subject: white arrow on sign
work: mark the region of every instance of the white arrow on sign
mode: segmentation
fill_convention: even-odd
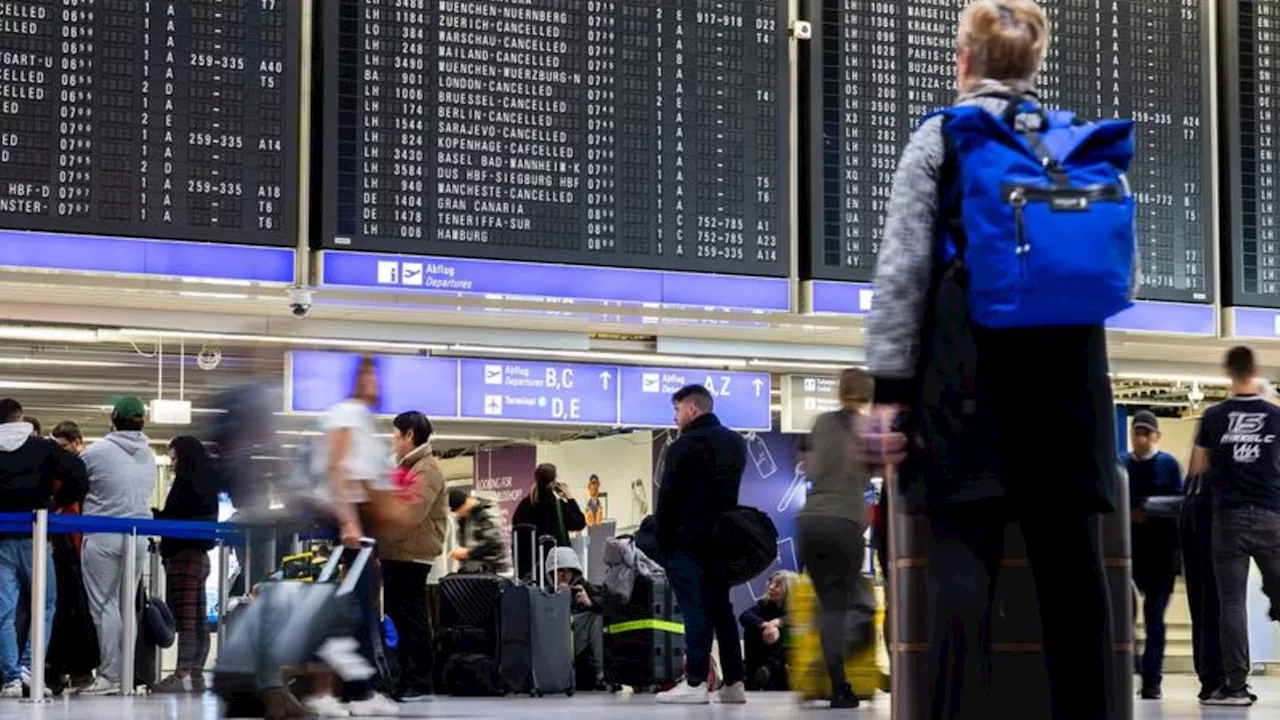
[[[602,371],[599,376],[604,390],[608,390],[611,378],[611,374],[607,371]]]
[[[762,385],[763,383],[761,379],[757,378],[753,381],[753,385],[755,392],[756,397],[760,397],[762,390]]]
[[[340,677],[345,681],[357,681],[366,680],[374,676],[376,671],[358,652],[359,645],[356,639],[349,637],[327,639],[317,652],[317,656],[322,660]]]

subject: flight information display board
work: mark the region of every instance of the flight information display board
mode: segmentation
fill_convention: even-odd
[[[780,277],[788,274],[788,87],[787,0],[332,0],[324,4],[324,248]]]
[[[1206,302],[1213,301],[1212,150],[1208,130],[1212,69],[1208,38],[1211,14],[1207,0],[1042,0],[1054,36],[1039,89],[1045,105],[1073,110],[1084,119],[1120,117],[1136,120],[1136,160],[1128,175],[1138,202],[1138,229],[1142,282],[1140,299]],[[912,129],[926,113],[955,101],[955,37],[959,15],[967,0],[805,0],[814,31],[809,54],[809,186],[812,190],[808,247],[802,250],[810,279],[868,281],[873,277],[886,209],[898,158]]]
[[[0,0],[0,228],[66,233],[289,246],[296,242],[297,211],[301,4],[292,0]]]
[[[1228,114],[1226,133],[1229,160],[1231,231],[1224,271],[1229,277],[1229,305],[1280,308],[1280,239],[1277,232],[1277,209],[1280,205],[1280,160],[1277,155],[1280,144],[1280,115],[1277,111],[1280,94],[1280,0],[1228,1],[1224,8],[1224,34],[1228,42],[1225,97]]]

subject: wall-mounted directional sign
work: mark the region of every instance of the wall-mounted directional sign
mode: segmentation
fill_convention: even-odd
[[[416,409],[434,418],[613,426],[666,427],[674,425],[671,395],[687,384],[705,385],[715,398],[715,412],[726,426],[741,430],[770,430],[770,373],[552,362],[517,359],[444,358],[407,355],[375,356],[380,378],[381,398],[376,412],[385,416]],[[353,353],[297,350],[290,354],[287,377],[289,406],[291,412],[322,412],[350,395],[360,355]]]
[[[767,430],[771,427],[770,408],[770,378],[769,373],[738,372],[675,368],[622,367],[620,387],[620,424],[625,425],[658,426],[674,426],[672,394],[688,384],[703,384],[714,397],[714,411],[723,424],[738,429]]]
[[[832,376],[808,375],[788,375],[783,377],[781,385],[782,400],[781,425],[782,432],[807,432],[812,429],[813,423],[820,414],[841,409],[838,394],[839,379]]]
[[[618,420],[616,367],[610,366],[493,359],[465,359],[460,361],[461,417],[470,419],[509,420],[614,425]]]

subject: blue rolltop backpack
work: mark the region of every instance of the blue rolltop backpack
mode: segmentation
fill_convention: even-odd
[[[1099,324],[1131,306],[1130,287],[1135,251],[1135,201],[1125,177],[1134,155],[1133,122],[1126,120],[1078,121],[1072,112],[1046,110],[1012,96],[1003,118],[979,106],[956,106],[933,113],[944,117],[949,185],[944,187],[943,260],[961,262],[967,271],[971,320],[991,329]],[[1038,132],[1020,132],[1014,124],[1018,114],[1036,114],[1041,119]]]

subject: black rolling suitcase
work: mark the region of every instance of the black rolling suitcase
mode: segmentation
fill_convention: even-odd
[[[459,574],[447,575],[439,581],[438,590],[441,600],[440,625],[442,629],[440,643],[441,656],[446,657],[456,652],[486,654],[496,658],[498,654],[500,631],[500,602],[503,592],[512,583],[509,579],[493,574]]]
[[[639,690],[664,688],[674,684],[682,677],[684,648],[683,621],[666,577],[637,574],[630,601],[625,602],[612,595],[606,598],[604,609],[604,682],[612,687],[629,686]]]
[[[510,692],[525,693],[535,696],[560,693],[572,696],[575,690],[574,649],[572,626],[571,596],[568,590],[548,587],[544,551],[535,541],[536,529],[528,529],[528,545],[535,554],[534,571],[537,576],[536,582],[513,584],[504,591],[501,600],[501,645],[499,655],[500,672],[504,688]],[[513,554],[518,556],[521,545],[517,536],[526,531],[523,526],[513,531]]]

